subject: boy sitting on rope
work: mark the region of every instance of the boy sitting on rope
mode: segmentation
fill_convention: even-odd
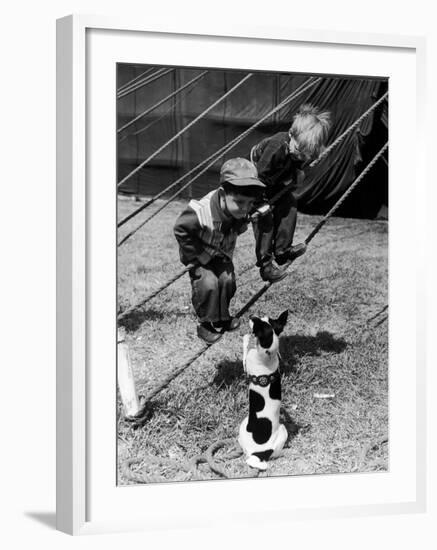
[[[231,317],[229,310],[230,302],[236,291],[235,275],[232,257],[238,235],[247,230],[248,224],[248,217],[256,200],[261,198],[265,185],[259,180],[255,166],[243,157],[227,160],[223,165],[220,174],[220,187],[199,200],[191,200],[186,208],[177,219],[174,229],[175,236],[178,241],[181,261],[185,265],[194,264],[189,271],[192,288],[192,302],[199,321],[197,329],[198,336],[209,344],[216,342],[221,336],[223,332],[238,329],[240,319]]]
[[[252,148],[250,158],[257,168],[260,180],[266,185],[265,197],[269,202],[279,191],[284,190],[277,201],[265,215],[258,217],[253,226],[256,243],[257,265],[260,269],[261,278],[266,281],[275,282],[281,280],[286,274],[284,269],[273,264],[273,256],[278,266],[292,261],[306,252],[305,242],[292,247],[297,215],[297,202],[293,193],[297,188],[299,179],[303,177],[305,168],[320,155],[325,145],[331,124],[329,112],[321,112],[314,106],[307,104],[301,106],[293,118],[289,132],[280,132],[263,140]]]

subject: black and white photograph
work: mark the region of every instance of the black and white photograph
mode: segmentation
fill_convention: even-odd
[[[354,75],[311,74],[118,63],[116,99],[117,195],[117,485],[184,482],[324,474],[347,474],[389,471],[388,282],[388,237],[389,233],[388,152],[389,78]]]

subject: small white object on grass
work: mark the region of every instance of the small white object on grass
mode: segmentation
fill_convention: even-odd
[[[314,393],[314,398],[321,399],[325,399],[334,398],[335,396],[335,394],[329,393],[331,394],[325,393]]]

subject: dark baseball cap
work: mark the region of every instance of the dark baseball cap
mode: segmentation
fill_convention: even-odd
[[[220,173],[220,183],[228,182],[236,186],[253,186],[266,187],[258,178],[258,174],[256,166],[248,160],[243,158],[234,158],[227,161],[222,165]]]

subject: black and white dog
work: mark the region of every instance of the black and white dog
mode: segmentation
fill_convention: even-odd
[[[288,318],[288,311],[284,311],[277,320],[266,317],[261,318],[254,316],[250,316],[250,325],[252,332],[256,338],[256,348],[249,349],[250,334],[246,334],[243,338],[243,364],[249,383],[249,414],[243,421],[240,426],[238,442],[245,453],[247,465],[262,470],[267,469],[267,460],[279,456],[288,437],[287,431],[284,425],[279,423],[279,418],[281,399],[281,383],[279,369],[279,336],[283,330]]]

